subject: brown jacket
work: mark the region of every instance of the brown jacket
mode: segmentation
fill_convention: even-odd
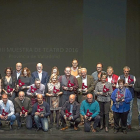
[[[18,97],[16,98],[15,99],[15,111],[16,113],[20,113],[22,111],[22,107],[24,107],[27,111],[28,109],[28,114],[31,114],[32,109],[31,105],[31,101],[30,98],[26,97],[25,98],[23,102],[23,103],[20,101]]]
[[[95,84],[93,77],[91,75],[87,75],[87,85],[88,87],[87,88],[88,92],[86,93],[93,93],[94,92]],[[79,89],[82,89],[82,77],[78,77],[77,79],[78,83],[78,90],[79,92]],[[80,97],[83,96],[82,93],[78,92],[78,98],[78,102],[82,103],[80,102],[86,98],[84,98]]]

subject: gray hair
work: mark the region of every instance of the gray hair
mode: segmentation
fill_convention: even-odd
[[[130,72],[130,67],[126,66],[122,69],[125,70],[123,69],[128,69]]]
[[[40,81],[39,77],[38,79],[37,77],[35,80],[36,83],[36,81]]]
[[[81,68],[81,71],[86,71],[87,73],[87,69],[85,68]]]

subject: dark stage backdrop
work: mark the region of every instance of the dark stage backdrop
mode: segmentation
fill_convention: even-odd
[[[25,66],[29,67],[33,72],[35,69],[36,63],[40,62],[44,65],[44,70],[50,72],[52,67],[57,65],[60,70],[60,74],[63,74],[64,66],[70,66],[72,58],[77,58],[79,61],[79,65],[88,69],[88,75],[95,71],[96,62],[102,62],[104,65],[104,71],[110,65],[114,67],[115,73],[119,75],[122,74],[122,68],[126,65],[130,66],[132,74],[140,77],[140,51],[139,47],[140,37],[140,4],[139,0],[68,0],[30,0],[20,1],[14,0],[10,1],[0,0],[0,58],[1,62],[0,71],[3,75],[4,68],[7,66],[11,66],[15,68],[15,62],[23,62],[23,67]]]

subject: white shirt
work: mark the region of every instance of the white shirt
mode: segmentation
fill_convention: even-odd
[[[38,75],[41,82],[42,79],[42,72],[39,73],[38,71]]]
[[[82,76],[82,83],[85,83],[83,84],[87,86],[87,75],[84,79]],[[87,89],[87,88],[86,87],[86,89]]]
[[[112,79],[112,75],[110,78],[108,75],[107,79],[108,77],[108,82],[111,83]]]
[[[20,72],[16,72],[17,76],[17,80],[18,79],[21,73],[21,70]]]
[[[0,100],[0,117],[2,115],[2,111],[4,108],[4,111],[8,113],[8,116],[12,116],[14,113],[15,112],[13,103],[11,102],[13,101],[7,100],[6,106],[3,102],[3,100]]]
[[[134,85],[135,84],[136,80],[135,76],[134,76],[134,84],[133,85],[132,83],[132,86],[134,89]],[[128,83],[128,77],[126,78],[125,76],[125,83]],[[118,85],[118,81],[116,86],[118,89],[119,86]],[[119,81],[120,77],[119,75],[118,79]]]

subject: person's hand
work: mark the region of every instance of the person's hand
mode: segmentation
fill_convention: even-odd
[[[63,89],[67,91],[68,89],[68,87],[64,87]]]
[[[126,101],[124,100],[126,99],[122,99],[122,102]]]
[[[127,87],[130,85],[127,83],[125,83],[124,86]]]
[[[66,114],[65,116],[64,114],[64,119],[67,120]]]
[[[25,111],[25,118],[28,114],[27,111],[26,113]]]
[[[20,116],[22,116],[22,112],[20,112]]]
[[[91,117],[87,120],[91,121],[92,117]]]
[[[39,116],[41,114],[39,112],[35,112],[35,115]]]
[[[119,101],[118,97],[117,99],[116,97],[116,101]]]
[[[5,116],[1,115],[0,117],[3,121],[5,118]]]
[[[40,118],[41,116],[43,119],[44,115],[45,114],[40,114]]]
[[[4,119],[7,120],[8,116],[5,116]]]
[[[73,89],[73,87],[70,87],[70,91],[74,90]]]
[[[82,89],[79,89],[79,92],[82,92]]]
[[[103,95],[103,92],[99,92],[96,94],[100,95]]]
[[[19,85],[17,85],[16,88],[19,89]]]
[[[21,89],[25,89],[26,87],[27,86],[22,86]]]
[[[70,122],[72,120],[72,116],[71,115],[68,119]]]
[[[88,118],[85,114],[84,117],[86,120]]]
[[[5,94],[9,94],[7,93],[9,92],[5,91],[4,90]]]

